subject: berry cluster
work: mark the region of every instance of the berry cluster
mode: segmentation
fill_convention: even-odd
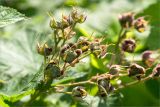
[[[122,29],[119,36],[115,46],[115,55],[110,59],[112,63],[106,65],[106,69],[106,73],[102,74],[97,74],[96,76],[92,76],[89,80],[72,83],[64,84],[59,84],[55,86],[51,86],[53,80],[60,77],[63,77],[68,67],[72,67],[76,64],[80,62],[80,60],[91,54],[100,59],[103,59],[109,53],[106,48],[110,45],[102,44],[103,38],[98,38],[91,36],[88,38],[81,35],[75,42],[69,42],[76,34],[74,29],[77,23],[82,23],[87,19],[85,14],[74,9],[71,13],[67,16],[62,15],[61,21],[56,21],[54,17],[49,13],[49,15],[51,18],[50,22],[50,26],[53,31],[53,38],[54,44],[48,46],[47,42],[44,44],[37,44],[37,50],[40,55],[44,56],[44,64],[43,62],[44,70],[44,77],[41,83],[41,87],[45,87],[45,92],[51,88],[58,88],[68,86],[75,86],[70,94],[77,99],[84,99],[87,95],[87,91],[80,85],[90,84],[98,86],[98,95],[104,97],[113,92],[121,88],[143,81],[156,77],[160,77],[160,67],[159,60],[157,60],[160,56],[158,51],[147,51],[143,52],[142,57],[141,63],[129,62],[122,58],[122,59],[119,63],[116,59],[121,59],[121,57],[125,57],[124,52],[131,53],[135,52],[136,45],[136,41],[132,38],[127,38],[126,33],[131,29],[135,29],[139,32],[145,32],[146,28],[148,22],[142,17],[135,19],[135,14],[131,13],[126,13],[119,16],[119,22]],[[119,78],[124,76],[127,76],[135,79],[134,80],[133,83],[126,84],[120,83],[114,84],[110,81],[115,80],[119,80],[122,82]],[[151,74],[145,75],[149,68],[153,69]],[[158,54],[155,58],[154,54]],[[43,90],[41,90],[37,88],[39,92]],[[54,92],[60,92],[59,90]],[[109,71],[107,71],[108,67]]]

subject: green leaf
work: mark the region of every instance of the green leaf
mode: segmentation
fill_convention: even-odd
[[[91,55],[91,65],[98,70],[97,73],[103,73],[107,72],[107,69],[103,63],[103,61],[102,60],[97,58],[93,55]]]
[[[146,43],[146,46],[150,48],[151,49],[156,49],[160,48],[160,41],[159,43],[160,37],[160,26],[159,28],[160,24],[160,15],[156,13],[158,13],[160,9],[160,4],[159,0],[156,1],[158,2],[151,5],[143,11],[144,12],[138,15],[149,16],[151,19],[149,24],[151,25],[151,33],[150,33]]]
[[[0,75],[1,81],[3,81],[0,86],[0,96],[7,100],[11,102],[14,102],[20,99],[25,96],[30,94],[34,92],[33,88],[35,87],[39,80],[42,75],[42,73],[41,72],[43,67],[40,67],[42,62],[42,56],[38,55],[38,53],[36,51],[36,45],[37,41],[41,40],[45,40],[44,37],[46,38],[47,37],[43,35],[45,34],[42,34],[38,36],[37,35],[35,31],[28,29],[23,29],[17,32],[16,32],[10,40],[6,39],[1,39],[0,42],[0,51],[1,49],[0,56]]]
[[[59,80],[53,81],[55,82],[51,85],[54,86],[55,86],[55,85],[67,82],[80,78],[85,76],[87,73],[83,72],[82,72],[68,71],[66,76],[63,78]]]
[[[5,104],[5,103],[1,97],[0,98],[0,106],[5,107],[9,107],[9,105]]]
[[[0,7],[0,28],[8,25],[14,23],[19,22],[17,21],[21,21],[27,18],[26,17],[25,15],[20,13],[16,10],[12,8],[1,6]]]

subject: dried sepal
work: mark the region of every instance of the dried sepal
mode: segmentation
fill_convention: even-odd
[[[52,48],[49,48],[47,44],[39,45],[41,44],[37,43],[37,51],[40,55],[44,55],[47,56],[51,54],[52,52]]]
[[[75,99],[80,100],[81,100],[87,96],[87,91],[83,88],[85,87],[79,86],[78,86],[72,89],[72,95]]]
[[[71,16],[73,20],[77,23],[83,23],[86,19],[87,17],[83,11],[83,13],[78,11],[75,9],[73,9],[72,13],[71,11]]]

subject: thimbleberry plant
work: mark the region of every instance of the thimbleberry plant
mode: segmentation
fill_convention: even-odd
[[[105,36],[97,37],[93,34],[89,36],[77,36],[76,25],[84,23],[87,19],[87,15],[77,9],[73,9],[67,16],[63,14],[60,20],[56,20],[54,16],[51,12],[47,12],[50,19],[49,25],[52,32],[52,38],[44,43],[38,42],[36,47],[37,53],[43,57],[43,62],[41,68],[41,72],[43,73],[43,77],[39,79],[37,85],[33,88],[34,90],[30,96],[30,99],[23,104],[23,106],[28,106],[32,105],[34,101],[44,99],[47,94],[56,93],[61,93],[69,95],[73,98],[75,102],[85,102],[88,106],[90,103],[85,101],[85,98],[90,95],[90,91],[86,89],[86,84],[94,86],[98,89],[96,96],[102,98],[106,98],[114,93],[118,92],[120,89],[125,88],[131,85],[146,81],[150,79],[156,79],[160,77],[160,50],[150,50],[144,51],[141,55],[141,61],[130,61],[126,59],[128,53],[133,55],[136,51],[137,43],[137,38],[133,36],[128,38],[127,33],[133,30],[137,32],[142,33],[147,30],[147,26],[149,22],[147,21],[145,16],[139,17],[137,18],[135,13],[130,12],[120,15],[117,18],[121,27],[118,37],[116,42],[107,44],[104,42]],[[64,78],[65,78],[69,70],[79,64],[83,59],[93,56],[99,60],[106,60],[106,56],[112,55],[109,58],[109,62],[105,63],[101,62],[105,67],[105,73],[100,73],[97,71],[96,75],[91,75],[90,78],[84,78],[79,81],[77,80],[73,82],[69,81],[64,83],[58,83],[54,84],[53,81],[59,81]],[[127,82],[123,82],[124,77],[132,78],[132,81]],[[112,48],[112,51],[111,51],[107,48]]]
[[[47,40],[45,44],[37,43],[37,52],[44,57],[43,68],[43,77],[30,99],[27,104],[31,105],[33,101],[37,99],[41,94],[43,92],[47,92],[51,91],[55,93],[60,93],[69,94],[75,99],[82,100],[89,94],[83,85],[88,84],[94,85],[98,87],[98,91],[97,95],[100,97],[105,97],[118,90],[125,87],[157,77],[159,77],[159,61],[155,59],[159,58],[159,55],[153,58],[152,57],[154,53],[160,53],[157,51],[145,51],[142,55],[142,63],[134,62],[129,62],[125,60],[125,53],[134,53],[137,45],[135,37],[129,38],[126,35],[127,32],[134,29],[141,33],[147,29],[148,20],[147,22],[144,17],[135,18],[136,14],[132,13],[125,13],[119,16],[119,22],[121,26],[121,30],[119,34],[117,42],[115,44],[115,48],[109,63],[106,66],[106,73],[100,74],[97,71],[97,74],[86,80],[82,81],[65,83],[66,84],[57,84],[53,86],[52,84],[52,80],[64,78],[68,70],[72,67],[76,66],[83,59],[88,56],[93,55],[100,60],[104,59],[107,55],[112,54],[106,50],[111,44],[103,44],[103,37],[99,38],[95,37],[91,35],[90,37],[80,36],[76,41],[72,42],[71,39],[76,37],[76,33],[75,28],[77,24],[84,23],[87,17],[86,14],[81,12],[74,8],[69,15],[62,15],[60,22],[56,20],[51,13],[48,13],[50,17],[50,27],[53,31],[53,44],[48,45]],[[117,80],[121,80],[119,79],[126,76],[136,79],[134,81],[124,84],[122,80],[120,84],[114,84],[110,81]],[[65,91],[66,86],[73,88],[69,91]],[[154,71],[149,74],[145,75],[150,69]]]

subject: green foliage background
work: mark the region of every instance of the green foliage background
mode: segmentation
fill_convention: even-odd
[[[106,35],[106,43],[116,42],[120,27],[118,20],[118,14],[125,12],[132,11],[139,14],[136,16],[141,16],[143,15],[149,17],[150,22],[150,26],[147,31],[141,34],[134,31],[129,33],[131,36],[136,35],[139,40],[135,55],[137,59],[141,54],[144,50],[160,49],[160,1],[158,0],[0,0],[0,5],[10,7],[16,9],[21,13],[16,13],[17,17],[13,17],[12,14],[8,14],[8,16],[4,17],[0,16],[0,19],[3,18],[4,22],[0,21],[0,26],[4,27],[0,29],[0,106],[4,107],[13,106],[17,106],[16,107],[28,99],[28,95],[34,92],[33,87],[35,87],[42,75],[41,70],[41,65],[43,58],[39,55],[37,53],[35,48],[37,41],[45,42],[45,40],[49,40],[51,38],[50,36],[51,30],[48,24],[49,22],[49,18],[46,13],[51,10],[57,18],[61,15],[61,13],[67,14],[71,9],[74,6],[81,8],[87,13],[87,19],[85,23],[77,26],[76,31],[78,32],[77,37],[81,35],[87,36],[93,33],[95,37],[96,36]],[[88,96],[86,99],[87,101],[92,102],[92,107],[121,106],[160,106],[160,80],[149,80],[149,81],[132,86],[121,90],[110,97],[107,98],[105,102],[101,99],[97,97]],[[88,60],[87,58],[85,64],[81,63],[72,69],[67,73],[66,77],[61,80],[57,80],[53,82],[53,85],[60,83],[64,83],[68,81],[75,81],[84,80],[85,78],[89,78],[93,75],[100,73],[108,72],[108,70],[102,65],[102,61],[95,58],[92,55]],[[53,94],[47,95],[47,97],[43,101],[37,102],[35,100],[34,106],[62,107],[66,107],[87,106],[86,104],[77,103],[73,101],[72,97],[67,95],[61,94]],[[91,95],[96,95],[97,88],[92,86],[86,86],[89,91]],[[3,23],[10,17],[14,18],[8,23]],[[27,20],[23,21],[14,24],[9,24],[25,19]],[[129,81],[129,78],[124,78],[124,81]],[[106,57],[105,64],[109,61]],[[7,82],[8,83],[4,83],[3,80]],[[25,14],[26,16],[22,15]]]

